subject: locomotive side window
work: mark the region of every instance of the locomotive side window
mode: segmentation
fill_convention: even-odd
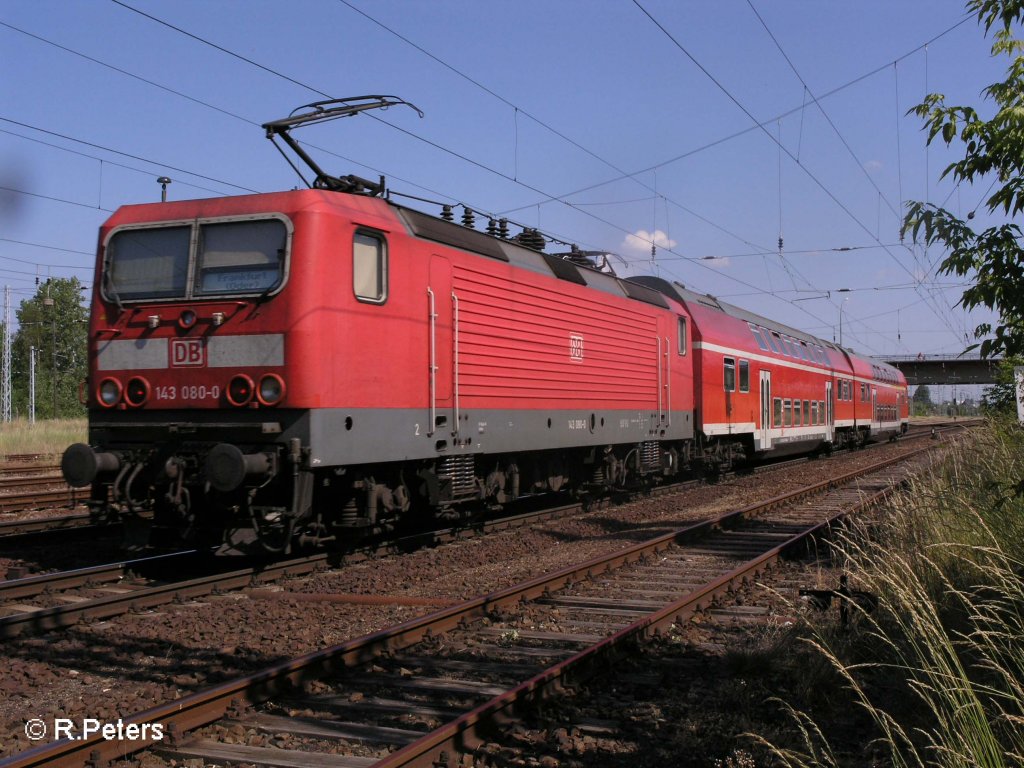
[[[353,288],[356,298],[361,301],[373,303],[385,303],[387,290],[387,259],[386,244],[382,236],[365,232],[356,232],[353,242]]]
[[[749,392],[749,361],[740,359],[739,364],[739,391],[744,393]]]
[[[106,253],[104,290],[110,297],[123,300],[178,297],[185,296],[188,271],[191,226],[166,227],[124,230],[116,233],[109,242]]]
[[[735,359],[727,357],[724,360],[724,387],[725,391],[730,392],[735,391],[736,387],[736,372]]]
[[[200,226],[200,236],[195,275],[194,296],[201,296],[217,294],[269,292],[278,286],[283,279],[287,232],[284,222],[276,219],[267,220],[206,224]]]
[[[687,318],[679,316],[678,321],[678,355],[686,355],[687,351]]]

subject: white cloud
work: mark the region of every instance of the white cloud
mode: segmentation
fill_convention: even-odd
[[[666,233],[660,230],[656,230],[652,233],[642,229],[632,234],[626,236],[622,245],[623,250],[636,253],[650,254],[651,244],[652,240],[658,248],[670,249],[677,245],[677,241],[670,239]]]

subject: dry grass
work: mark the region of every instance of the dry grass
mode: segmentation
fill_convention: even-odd
[[[39,420],[30,425],[26,420],[16,420],[12,422],[0,424],[0,457],[8,455],[39,454],[59,456],[67,446],[74,442],[87,442],[87,426],[86,419]]]
[[[838,556],[860,587],[881,598],[875,614],[860,616],[856,629],[842,633],[822,622],[805,642],[843,678],[850,704],[873,720],[880,765],[914,768],[1000,768],[1024,763],[1024,471],[1024,431],[1014,425],[992,425],[990,430],[963,444],[929,474],[912,482],[909,490],[868,526],[839,535]],[[785,704],[792,723],[803,737],[800,749],[772,748],[778,764],[794,768],[849,765],[830,749],[831,730],[807,712]]]

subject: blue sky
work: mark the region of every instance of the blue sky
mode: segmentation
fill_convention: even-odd
[[[396,109],[304,129],[295,134],[331,173],[386,174],[392,190],[500,214],[589,249],[615,252],[620,274],[654,272],[822,337],[838,339],[841,317],[844,343],[870,355],[959,353],[975,325],[988,316],[955,308],[963,286],[934,271],[943,254],[899,243],[900,200],[925,199],[966,214],[980,203],[989,184],[956,189],[938,176],[952,157],[940,146],[926,150],[920,119],[904,114],[931,90],[983,109],[980,90],[1001,78],[1006,64],[990,57],[990,42],[959,2],[928,0],[847,3],[804,0],[577,0],[413,1],[301,0],[292,3],[191,0],[1,0],[0,5],[0,188],[0,280],[18,300],[32,294],[35,274],[90,279],[97,227],[118,205],[159,199],[158,175],[169,175],[171,199],[287,189],[301,183],[258,127],[314,100],[374,93],[395,94],[424,110]]]

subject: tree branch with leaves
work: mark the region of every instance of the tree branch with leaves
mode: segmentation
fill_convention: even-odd
[[[961,145],[965,155],[945,168],[940,178],[951,177],[956,184],[978,182],[993,175],[995,191],[982,203],[990,214],[1009,219],[977,232],[972,227],[973,211],[963,220],[943,208],[927,203],[909,202],[902,229],[927,245],[942,245],[949,253],[937,268],[940,273],[971,277],[975,282],[965,290],[959,303],[966,309],[985,307],[999,313],[998,324],[982,323],[974,331],[979,342],[968,349],[980,348],[982,356],[1024,354],[1024,246],[1021,229],[1013,220],[1024,208],[1024,43],[1013,36],[1013,28],[1024,20],[1024,0],[970,0],[967,11],[975,14],[987,34],[996,26],[992,56],[1006,56],[1010,61],[1005,81],[988,86],[981,94],[996,106],[994,115],[986,120],[971,106],[949,106],[942,94],[932,94],[910,111],[924,120],[930,146],[937,138],[948,146]]]

